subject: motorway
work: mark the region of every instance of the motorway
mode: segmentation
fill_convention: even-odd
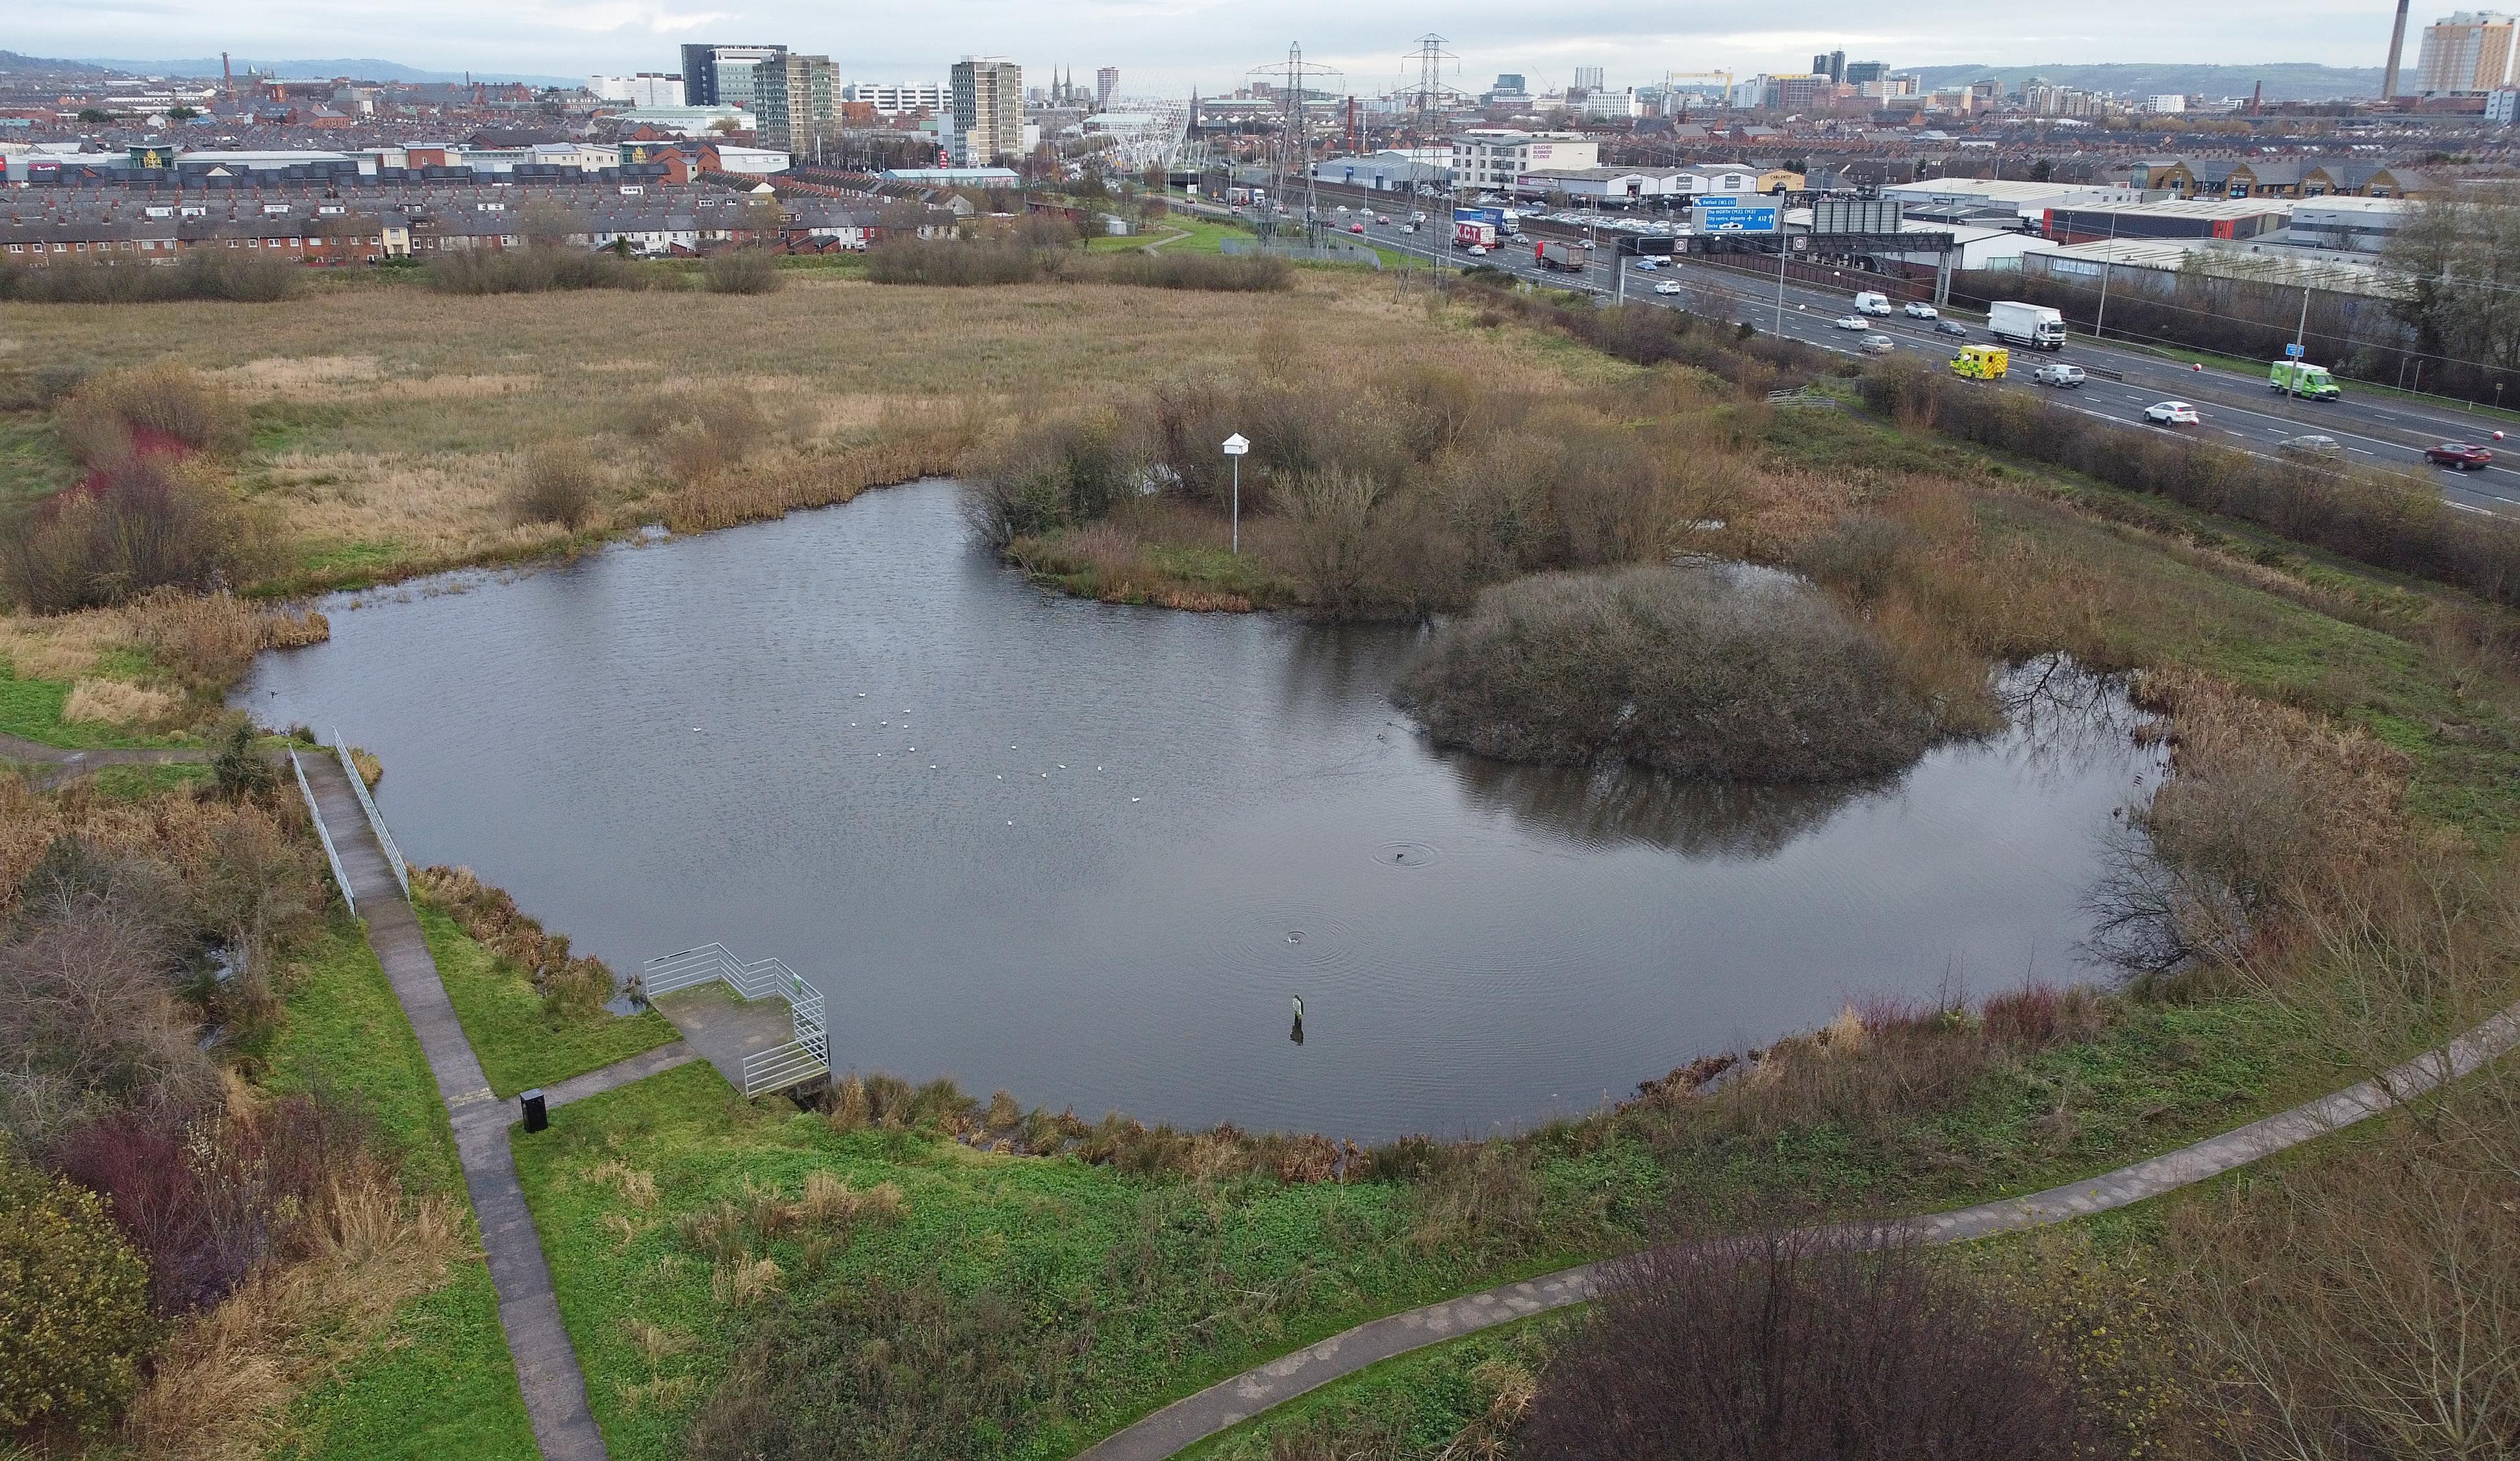
[[[2499,461],[2475,472],[2429,466],[2422,450],[2438,442],[2480,441],[2520,465],[2520,430],[2507,443],[2493,440],[2494,421],[2450,407],[2345,388],[2344,399],[2322,404],[2270,391],[2263,378],[2178,363],[2076,336],[2058,354],[2012,348],[2012,376],[1995,387],[2043,392],[2069,409],[2149,430],[2172,429],[2222,436],[2244,450],[2268,456],[2283,438],[2314,433],[2334,437],[2352,463],[2396,470],[2431,482],[2457,509],[2520,518],[2520,470]],[[1630,269],[1624,296],[1630,301],[1668,307],[1704,307],[1710,294],[1727,302],[1731,319],[1840,353],[1855,354],[1866,332],[1887,335],[1898,353],[1943,363],[1963,340],[1934,333],[1932,321],[1868,316],[1864,332],[1837,329],[1832,322],[1851,313],[1854,290],[1869,287],[1865,274],[1850,272],[1843,293],[1794,282],[1785,287],[1780,319],[1776,282],[1752,272],[1708,264],[1700,257],[1651,272]],[[1364,217],[1367,243],[1446,268],[1487,263],[1544,287],[1612,292],[1616,284],[1607,263],[1615,235],[1602,239],[1596,263],[1579,273],[1545,270],[1534,262],[1529,243],[1508,244],[1475,261],[1452,247],[1443,208],[1426,207],[1431,216],[1418,233],[1372,223],[1373,214],[1336,216],[1341,226]],[[2083,366],[2092,375],[2084,385],[2066,391],[2030,382],[2031,367],[2052,357]],[[2184,400],[2200,412],[2198,427],[2165,428],[2149,424],[2143,409],[2164,400]],[[1976,342],[1993,340],[1979,322],[1955,315]],[[1686,290],[1678,296],[1654,294],[1652,284],[1677,279]],[[1581,237],[1581,231],[1543,226],[1548,237]]]

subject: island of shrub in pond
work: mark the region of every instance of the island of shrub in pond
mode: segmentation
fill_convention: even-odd
[[[1488,590],[1470,613],[1450,627],[1396,692],[1437,743],[1526,764],[1575,765],[1614,758],[1688,776],[1760,781],[1830,781],[1877,776],[1899,770],[1955,730],[1944,710],[1906,671],[1895,648],[1819,591],[1784,575],[1732,564],[1540,575]]]

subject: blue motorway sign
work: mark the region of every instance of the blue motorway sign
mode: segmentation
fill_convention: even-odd
[[[1777,231],[1778,210],[1775,205],[1765,206],[1702,206],[1695,209],[1693,221],[1699,233],[1772,233]]]

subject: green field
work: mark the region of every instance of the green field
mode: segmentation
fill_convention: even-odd
[[[538,1457],[485,1262],[476,1256],[459,1265],[447,1286],[403,1305],[384,1333],[363,1345],[293,1404],[284,1454],[313,1461],[366,1461],[445,1456],[522,1461]],[[416,1038],[359,927],[339,919],[305,952],[287,1000],[287,1019],[266,1052],[271,1087],[282,1091],[318,1089],[356,1101],[400,1154],[405,1181],[416,1190],[463,1195],[463,1180],[444,1106]]]
[[[463,931],[449,914],[423,900],[415,906],[443,984],[495,1093],[503,1097],[597,1069],[679,1039],[677,1031],[661,1014],[649,1010],[627,1017],[603,1012],[586,1019],[551,1014],[525,973]]]

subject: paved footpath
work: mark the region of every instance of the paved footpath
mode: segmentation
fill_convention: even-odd
[[[2514,1005],[2450,1045],[2336,1093],[2115,1172],[2039,1192],[1908,1221],[1907,1231],[1928,1243],[1953,1243],[2065,1221],[2163,1195],[2354,1124],[2460,1076],[2520,1044],[2520,1005]],[[1370,1321],[1227,1379],[1153,1413],[1081,1453],[1076,1461],[1158,1461],[1256,1414],[1386,1358],[1513,1320],[1585,1302],[1593,1296],[1602,1265],[1596,1262]]]
[[[211,758],[209,751],[194,748],[104,748],[82,749],[58,747],[12,735],[0,734],[0,761],[25,764],[38,789],[47,789],[76,777],[112,765],[153,765],[204,762]]]
[[[603,1461],[608,1452],[588,1407],[584,1380],[560,1312],[547,1263],[518,1178],[507,1131],[517,1113],[493,1093],[447,996],[420,926],[336,757],[326,753],[300,757],[307,780],[359,907],[366,914],[368,938],[425,1052],[450,1116],[461,1164],[499,1300],[500,1316],[539,1450],[546,1461]],[[613,1082],[622,1084],[680,1062],[652,1051],[621,1064],[641,1067]],[[596,1082],[602,1071],[568,1084]],[[575,1094],[607,1088],[599,1083]]]

